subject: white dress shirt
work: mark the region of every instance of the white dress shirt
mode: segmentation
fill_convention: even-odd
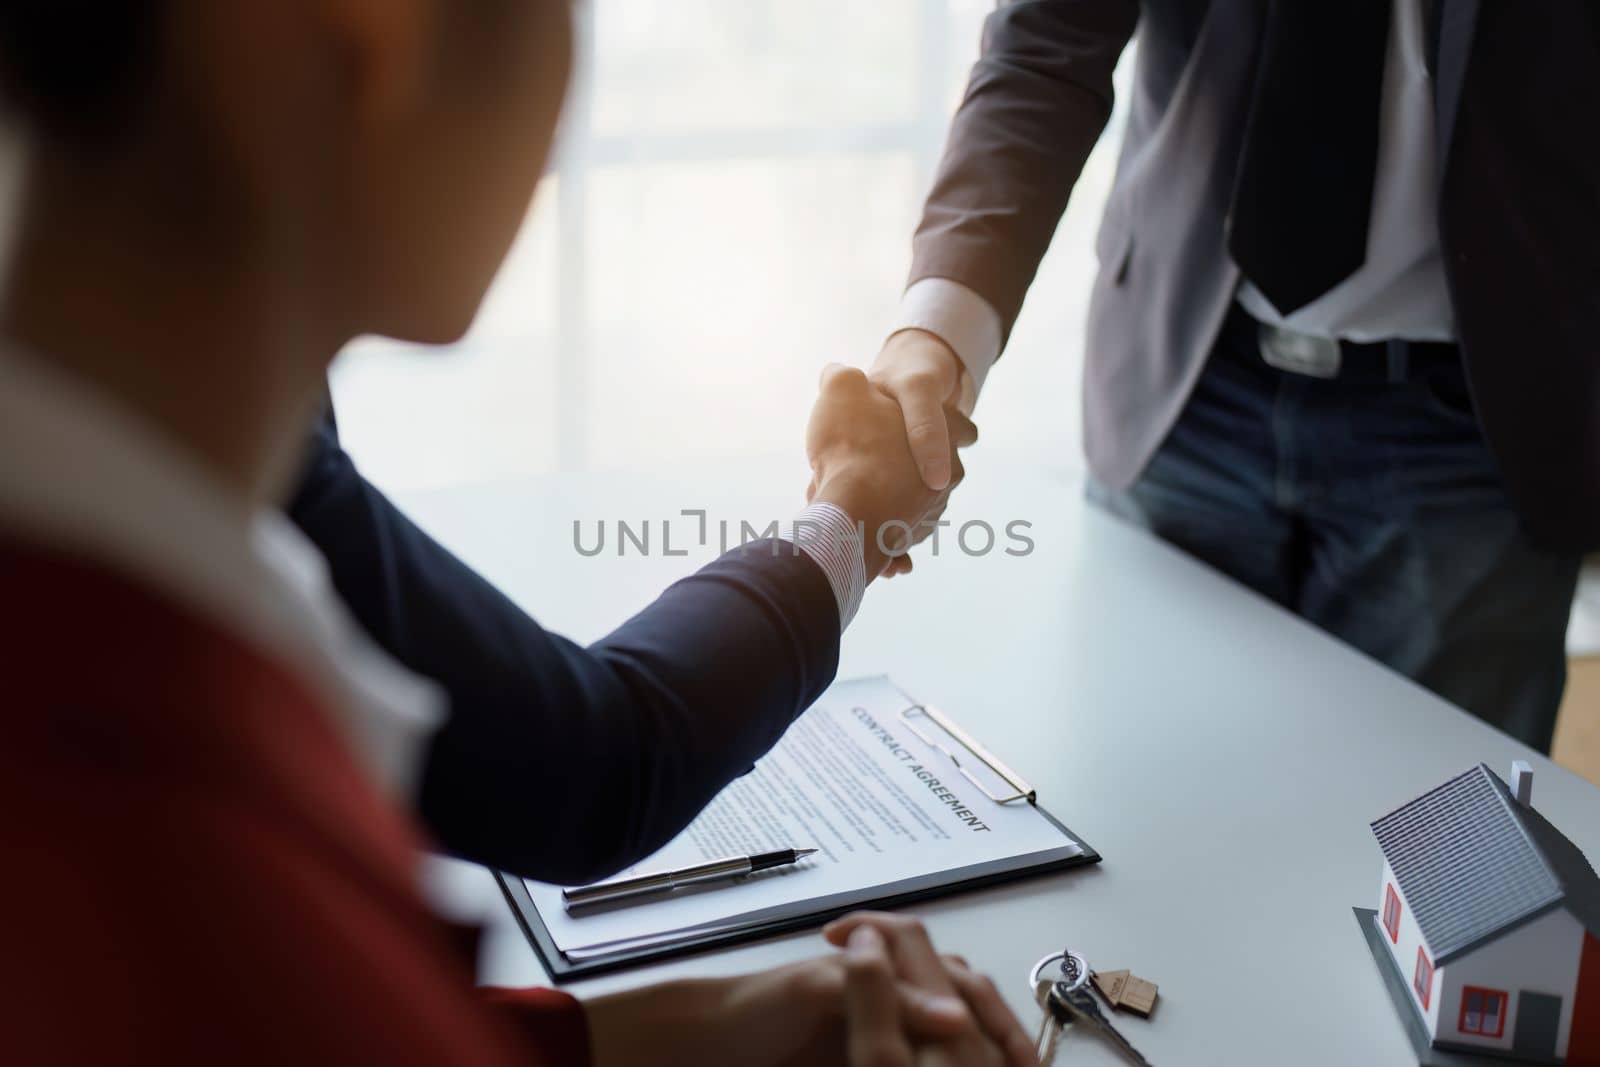
[[[1237,299],[1258,320],[1315,336],[1366,342],[1392,339],[1453,341],[1454,323],[1437,232],[1437,172],[1433,85],[1426,68],[1422,0],[1396,0],[1386,56],[1376,175],[1366,263],[1343,282],[1289,316],[1282,316],[1252,284],[1242,283]],[[930,278],[913,283],[903,296],[894,332],[916,327],[940,337],[957,354],[975,391],[980,389],[1001,349],[1002,321],[992,306],[972,289],[948,279]]]
[[[1288,316],[1280,315],[1267,298],[1249,281],[1241,285],[1238,300],[1257,320],[1314,336],[1369,342],[1388,340],[1453,341],[1454,323],[1437,230],[1437,163],[1433,85],[1426,66],[1422,0],[1396,0],[1393,11],[1385,69],[1376,176],[1365,263],[1341,283]]]

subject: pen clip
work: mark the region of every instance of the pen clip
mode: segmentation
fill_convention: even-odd
[[[1004,805],[1020,801],[1035,802],[1037,793],[1029,784],[986,749],[947,715],[935,707],[919,703],[902,710],[900,714],[902,720],[915,736],[950,759],[963,776],[993,802]],[[994,792],[966,766],[956,754],[938,740],[929,736],[919,724],[922,719],[930,720],[963,747],[979,762],[1010,786],[1014,792],[1007,794]]]

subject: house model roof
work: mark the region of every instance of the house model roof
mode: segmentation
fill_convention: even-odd
[[[1579,849],[1532,808],[1515,800],[1504,782],[1482,763],[1370,824],[1437,966],[1442,965],[1516,926],[1564,905],[1592,932],[1600,936],[1600,880]]]

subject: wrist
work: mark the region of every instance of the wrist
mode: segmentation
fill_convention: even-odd
[[[757,1067],[837,1061],[843,1045],[841,990],[830,969],[813,962],[735,978],[678,981],[599,998],[589,1003],[594,1067],[629,1067],[643,1062],[666,1067]]]
[[[965,373],[964,365],[953,347],[939,335],[918,327],[905,327],[892,334],[883,345],[873,367],[876,372],[879,362],[897,362],[907,355],[930,361],[941,370],[947,371],[953,378]]]
[[[1004,339],[1004,323],[992,304],[975,290],[955,280],[941,277],[924,277],[912,283],[902,296],[897,325],[904,330],[913,328],[936,337],[959,358],[963,371],[963,399],[971,399],[964,411],[968,415],[990,369],[998,358]]]
[[[916,327],[906,327],[891,335],[882,347],[869,372],[869,377],[881,386],[899,382],[914,378],[935,383],[934,387],[944,403],[970,417],[975,409],[979,384],[953,346],[938,334]]]
[[[856,525],[867,583],[881,575],[893,557],[893,551],[905,538],[904,524],[884,513],[884,501],[890,498],[892,488],[879,482],[871,469],[858,472],[849,471],[829,476],[819,484],[814,497],[815,502],[831,504],[844,512]]]
[[[738,979],[706,979],[673,982],[593,999],[584,1006],[590,1020],[593,1067],[622,1067],[645,1062],[673,1067],[697,1067],[714,1061],[721,1067],[743,1067],[739,1056],[721,1046],[732,1008],[738,1003]]]
[[[795,518],[789,540],[798,547],[823,571],[837,603],[841,632],[846,629],[854,618],[869,580],[860,543],[860,529],[852,516],[830,501],[813,499]]]

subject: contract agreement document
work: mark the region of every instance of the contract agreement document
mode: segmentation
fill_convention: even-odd
[[[833,915],[847,909],[890,902],[1095,856],[1085,845],[928,718],[915,711],[921,707],[884,677],[837,683],[805,714],[751,773],[729,785],[681,835],[623,875],[689,867],[709,860],[806,846],[820,850],[798,864],[718,884],[680,889],[595,910],[568,911],[558,886],[522,883],[557,952],[573,963],[631,954],[745,929],[782,927],[784,920]]]

